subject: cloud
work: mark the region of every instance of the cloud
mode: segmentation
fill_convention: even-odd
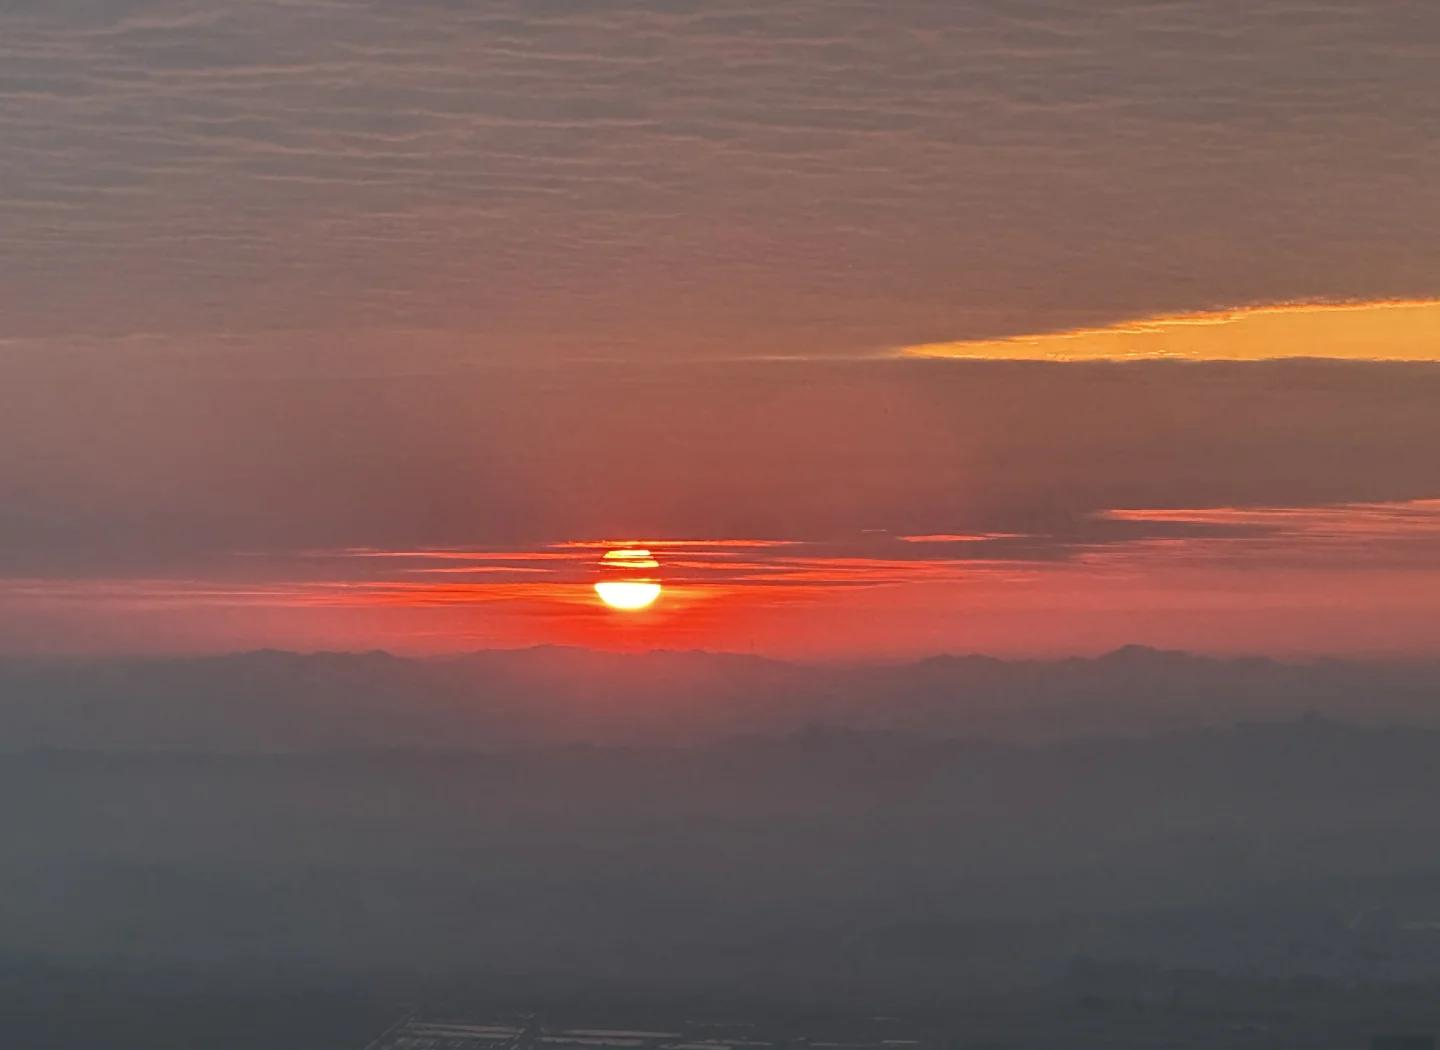
[[[537,359],[862,355],[900,346],[1067,330],[1238,304],[1433,297],[1436,140],[1440,11],[1405,1],[1269,4],[1123,0],[819,2],[436,3],[68,0],[0,7],[1,265],[6,336],[49,349],[138,338],[174,349],[307,355]]]
[[[1373,360],[1440,361],[1440,299],[1408,302],[1292,304],[1166,317],[1148,318],[1106,327],[984,341],[935,344],[904,349],[909,356],[1023,360],[1106,360],[1162,357],[1195,360],[1257,360],[1298,357]]]
[[[915,360],[487,369],[347,378],[299,373],[284,379],[200,357],[148,368],[18,354],[0,361],[0,572],[7,576],[151,574],[246,551],[299,552],[318,549],[538,549],[572,540],[757,539],[811,542],[883,531],[900,537],[955,533],[1081,536],[1089,514],[1118,507],[1295,506],[1433,498],[1440,494],[1440,373],[1434,365],[1328,362],[1057,364]]]
[[[661,580],[671,597],[749,594],[752,601],[786,604],[813,601],[817,592],[840,589],[969,583],[1077,569],[1150,573],[1197,569],[1232,571],[1440,571],[1440,500],[1305,507],[1107,510],[1078,518],[1068,529],[1042,533],[915,537],[876,533],[846,539],[781,541],[704,539],[662,541],[643,566],[646,580]],[[539,549],[349,550],[253,553],[211,578],[10,579],[6,587],[8,600],[93,604],[322,608],[455,606],[512,602],[591,605],[590,584],[603,576],[611,542],[558,543]]]
[[[1432,653],[1440,587],[1440,500],[1337,506],[1112,510],[1081,516],[1068,529],[1022,534],[906,537],[874,532],[847,538],[799,541],[671,540],[657,545],[643,576],[661,588],[658,604],[635,622],[600,607],[592,587],[608,574],[602,563],[608,542],[566,542],[535,549],[350,550],[258,553],[210,561],[207,572],[99,577],[16,577],[0,580],[0,651],[52,652],[213,650],[277,645],[443,652],[480,646],[505,648],[547,642],[600,648],[761,650],[827,658],[928,653],[961,647],[998,652],[1089,652],[1135,641],[1229,652]]]

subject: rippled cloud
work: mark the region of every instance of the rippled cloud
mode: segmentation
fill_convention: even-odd
[[[957,340],[992,339],[1254,303],[1431,298],[1437,291],[1433,252],[1440,160],[1440,8],[1407,0],[1269,3],[1124,0],[824,0],[374,2],[369,0],[14,0],[0,7],[0,267],[5,340],[35,346],[268,352],[325,357],[341,370],[358,354],[521,359],[856,355]]]

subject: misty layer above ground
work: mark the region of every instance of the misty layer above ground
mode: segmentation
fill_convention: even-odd
[[[228,968],[281,965],[335,974],[546,978],[573,983],[604,981],[674,990],[714,987],[749,996],[870,996],[881,1002],[925,1002],[956,987],[997,988],[1052,978],[1079,955],[1239,973],[1373,980],[1440,977],[1440,867],[1437,856],[1440,732],[1418,729],[1362,729],[1311,717],[1290,722],[1036,746],[966,743],[894,734],[815,730],[687,748],[569,746],[498,754],[399,752],[283,756],[39,751],[0,758],[0,815],[8,830],[0,917],[10,950],[72,964],[84,960]]]

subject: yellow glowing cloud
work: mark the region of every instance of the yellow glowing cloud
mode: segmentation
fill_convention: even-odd
[[[629,569],[638,568],[656,568],[659,564],[648,549],[638,548],[609,550],[602,558],[602,562],[609,563],[615,563],[622,567]]]
[[[903,349],[906,356],[988,359],[1073,361],[1172,358],[1186,360],[1256,360],[1303,357],[1363,360],[1440,361],[1440,300],[1341,303],[1282,304],[1196,314],[1152,317],[1105,327],[983,341],[927,344]]]

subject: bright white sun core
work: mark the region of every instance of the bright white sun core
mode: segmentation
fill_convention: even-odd
[[[637,611],[649,607],[661,596],[662,586],[655,574],[659,566],[649,550],[637,548],[621,548],[608,551],[601,560],[602,578],[594,584],[594,589],[602,602],[614,609],[624,611]]]

